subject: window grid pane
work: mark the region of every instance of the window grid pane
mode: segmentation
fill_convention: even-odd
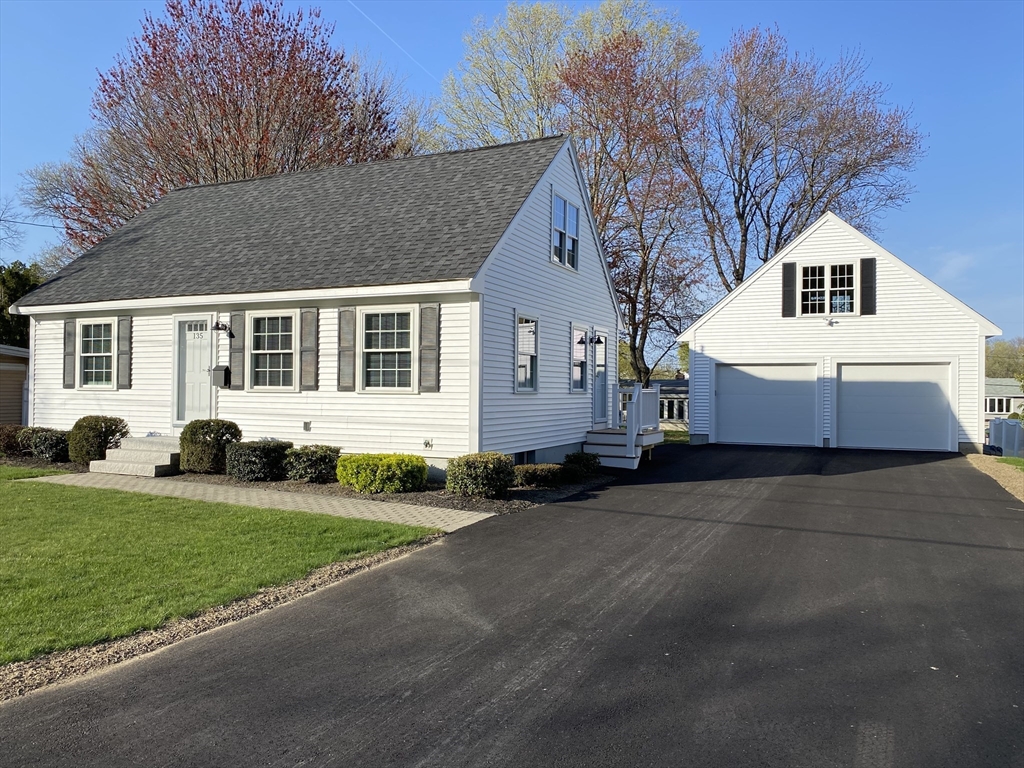
[[[412,388],[412,355],[411,312],[392,312],[390,313],[376,313],[364,315],[364,387],[369,388]]]
[[[293,319],[290,315],[276,317],[254,317],[252,323],[252,379],[254,387],[269,387],[292,388],[294,383],[293,325]]]
[[[585,391],[587,378],[587,360],[588,354],[587,331],[583,329],[573,328],[572,341],[572,391]]]
[[[82,386],[109,386],[113,384],[112,323],[94,323],[81,325],[81,376]]]
[[[825,273],[824,266],[803,267],[802,276],[801,307],[802,314],[824,314],[826,302],[825,281]]]
[[[854,312],[854,264],[844,264],[842,265],[831,265],[831,272],[830,311],[834,314]]]

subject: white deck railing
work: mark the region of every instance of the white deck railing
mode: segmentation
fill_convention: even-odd
[[[632,459],[637,456],[636,436],[646,429],[659,429],[659,407],[660,385],[656,384],[650,389],[643,389],[641,384],[637,383],[632,387],[619,387],[621,403],[619,428],[626,428],[626,444]]]

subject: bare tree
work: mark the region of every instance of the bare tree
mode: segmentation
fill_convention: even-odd
[[[20,228],[17,218],[17,209],[14,199],[8,196],[0,199],[0,251],[16,251],[20,249],[24,239],[24,231]]]
[[[912,190],[906,175],[922,154],[922,136],[910,120],[910,110],[886,104],[886,87],[865,80],[866,64],[859,54],[845,54],[833,65],[792,53],[778,30],[756,29],[735,34],[726,50],[704,69],[698,81],[689,76],[672,84],[669,115],[676,135],[676,161],[691,183],[700,212],[703,240],[724,289],[731,292],[747,276],[751,259],[766,261],[821,214],[830,210],[868,232],[879,211],[904,204]],[[695,110],[703,119],[692,121]]]

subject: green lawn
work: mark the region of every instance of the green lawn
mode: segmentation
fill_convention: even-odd
[[[412,542],[434,532],[430,529],[297,512],[280,511],[40,483],[15,483],[11,480],[48,472],[0,465],[0,664],[133,633],[253,593],[264,587],[300,579],[316,567]]]
[[[1011,457],[998,458],[999,463],[1007,464],[1016,468],[1024,473],[1024,459],[1021,458]]]
[[[689,431],[673,430],[664,430],[664,444],[689,444]]]

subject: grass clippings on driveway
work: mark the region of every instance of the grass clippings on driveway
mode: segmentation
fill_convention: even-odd
[[[144,630],[258,592],[261,588],[299,580],[321,565],[365,556],[411,543],[435,532],[431,529],[289,511],[262,509],[70,486],[11,482],[31,470],[0,465],[0,494],[4,501],[0,514],[0,665],[45,653],[90,644]]]

